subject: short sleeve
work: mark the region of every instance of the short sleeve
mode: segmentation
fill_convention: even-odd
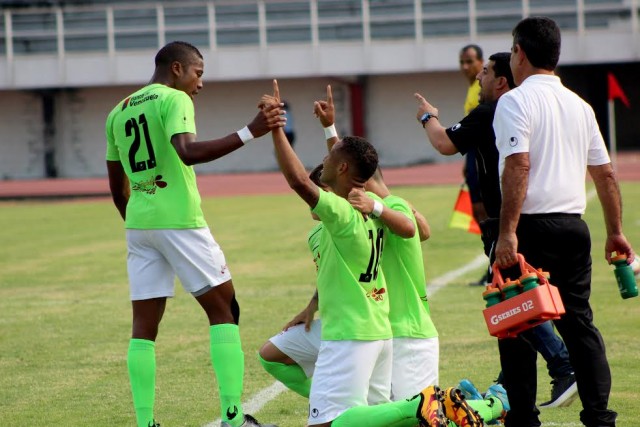
[[[482,136],[493,133],[491,118],[492,110],[487,104],[482,104],[474,109],[458,123],[446,129],[446,134],[461,154],[465,154],[478,146],[479,142],[482,141]]]
[[[105,135],[107,143],[106,154],[106,160],[111,161],[120,161],[119,151],[115,143],[115,138],[113,132],[113,113],[108,116],[105,126]]]
[[[397,211],[402,213],[410,219],[413,220],[414,216],[412,211],[408,203],[404,200],[398,197],[394,196],[390,196],[383,199],[384,205],[390,209]]]
[[[587,104],[586,108],[588,108],[588,118],[591,122],[590,133],[590,142],[588,152],[587,166],[597,166],[610,163],[611,161],[604,141],[593,111],[591,107]]]
[[[530,125],[528,119],[529,115],[523,109],[522,103],[513,95],[512,91],[501,96],[497,105],[493,123],[496,140],[496,146],[499,152],[501,160],[513,154],[529,152],[530,132]]]
[[[354,225],[354,219],[355,215],[360,213],[353,208],[347,200],[331,192],[319,189],[319,199],[316,205],[312,210],[313,213],[317,214],[326,229],[334,236],[346,235],[351,232]]]
[[[169,97],[163,106],[164,112],[164,123],[167,139],[170,140],[173,135],[184,133],[191,133],[196,134],[195,115],[193,103],[190,97],[185,92],[177,91],[173,95]]]

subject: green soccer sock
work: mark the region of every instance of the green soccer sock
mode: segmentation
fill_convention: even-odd
[[[297,364],[288,365],[283,363],[267,361],[258,355],[259,360],[265,370],[271,375],[290,389],[303,397],[308,398],[310,393],[311,379],[307,377],[303,369]]]
[[[221,419],[234,427],[240,426],[244,421],[244,415],[241,404],[241,399],[243,386],[244,364],[244,354],[242,350],[238,325],[232,324],[219,324],[210,326],[210,355],[214,371],[216,375],[219,388],[221,411]]]
[[[406,426],[415,425],[419,422],[416,416],[421,399],[419,394],[410,399],[369,406],[363,406],[353,407],[344,412],[332,422],[332,427],[360,427],[364,426],[373,427]],[[414,423],[412,424],[404,424],[405,421]]]
[[[129,346],[127,358],[127,363],[129,374],[134,406],[138,427],[146,427],[154,425],[154,419],[153,412],[155,396],[155,374],[156,370],[155,351],[155,342],[142,339],[131,339]]]
[[[492,397],[487,399],[481,400],[467,400],[467,403],[475,410],[476,410],[483,419],[485,423],[498,419],[502,416],[503,408],[502,402],[498,399]]]
[[[399,421],[393,423],[388,426],[390,427],[418,427],[419,425],[419,421],[415,417],[413,418],[409,418]],[[452,426],[455,427],[457,426]]]

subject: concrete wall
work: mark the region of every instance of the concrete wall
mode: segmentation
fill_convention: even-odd
[[[42,102],[37,95],[27,92],[10,91],[0,93],[0,141],[0,179],[13,179],[38,178],[44,176],[44,142],[43,135]]]
[[[462,105],[466,90],[464,78],[457,72],[440,72],[436,73],[386,75],[364,78],[366,136],[378,147],[382,165],[403,165],[426,161],[446,161],[431,148],[415,118],[416,106],[413,93],[418,90],[438,107],[443,124],[452,124],[462,117]],[[112,107],[137,88],[133,86],[68,89],[55,92],[54,132],[53,137],[55,169],[60,177],[85,177],[106,176],[105,160],[104,120]],[[1,94],[0,102],[0,179],[42,178],[46,176],[44,164],[44,132],[42,105],[38,92],[8,91]],[[282,96],[289,102],[297,136],[295,149],[306,166],[311,167],[320,162],[326,153],[324,137],[318,121],[312,113],[314,99],[324,99],[327,84],[331,83],[338,112],[338,130],[342,135],[351,133],[351,123],[348,80],[332,78],[279,79]],[[196,99],[196,117],[199,140],[219,138],[242,127],[252,119],[260,96],[271,91],[271,80],[207,83]],[[268,136],[251,142],[245,147],[217,161],[196,166],[199,173],[272,170],[277,168],[271,141]]]

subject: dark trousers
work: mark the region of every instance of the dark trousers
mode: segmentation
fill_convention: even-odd
[[[573,369],[570,362],[568,351],[564,343],[558,336],[553,328],[552,322],[548,321],[530,329],[522,332],[522,336],[529,341],[534,348],[546,361],[549,376],[554,379],[563,378],[573,373]],[[490,218],[480,223],[485,253],[493,263],[494,259],[494,247],[497,240],[499,228],[499,220],[496,218]],[[498,377],[497,382],[503,383],[502,371]],[[492,276],[492,272],[490,267],[487,276],[491,282]],[[515,278],[520,274],[516,271],[510,275]]]
[[[550,282],[558,287],[566,312],[561,319],[554,322],[568,349],[571,363],[575,372],[579,395],[583,406],[579,417],[586,427],[615,427],[616,413],[608,409],[608,402],[611,386],[611,376],[603,340],[600,333],[593,323],[593,315],[589,302],[591,287],[591,242],[588,227],[578,216],[558,214],[522,215],[517,230],[518,250],[532,266],[550,272]],[[511,409],[505,420],[505,427],[536,427],[541,425],[538,417],[539,413],[535,405],[537,388],[536,351],[526,337],[520,336],[515,338],[498,340],[505,387],[510,401]]]

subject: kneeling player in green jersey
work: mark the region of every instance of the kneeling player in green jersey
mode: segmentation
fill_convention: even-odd
[[[384,181],[379,167],[371,178],[366,182],[365,189],[382,199],[382,204],[370,197],[360,189],[354,189],[348,196],[350,203],[364,214],[380,216],[390,232],[385,233],[385,253],[381,266],[386,280],[390,306],[389,317],[393,334],[393,360],[391,390],[391,397],[395,400],[403,399],[414,395],[416,391],[432,384],[438,384],[439,345],[437,332],[431,318],[427,297],[423,258],[420,235],[405,235],[400,222],[395,219],[393,223],[386,220],[385,212],[397,213],[414,228],[420,228],[413,210],[405,200],[391,194]],[[327,86],[326,99],[314,102],[314,112],[325,130],[325,137],[329,151],[338,140],[335,124],[335,109],[331,88]]]
[[[345,137],[334,145],[323,163],[322,181],[335,193],[325,192],[317,187],[307,176],[303,166],[289,145],[283,132],[276,130],[272,134],[279,164],[289,184],[324,222],[319,239],[321,258],[318,271],[319,312],[322,319],[321,342],[310,392],[310,409],[308,425],[321,426],[388,426],[420,423],[425,426],[446,426],[449,422],[445,415],[445,411],[470,426],[480,426],[482,422],[479,414],[468,405],[457,389],[448,389],[446,393],[433,385],[407,400],[368,406],[368,401],[382,402],[389,399],[391,378],[390,347],[391,328],[389,321],[386,293],[384,275],[377,272],[382,246],[383,226],[377,220],[354,209],[345,199],[354,188],[361,189],[377,168],[377,155],[371,145],[360,137]],[[264,105],[279,104],[279,91],[274,81],[274,97],[263,96]],[[494,404],[494,410],[501,412],[501,404]]]
[[[242,413],[241,398],[243,386],[244,360],[238,327],[239,310],[231,277],[222,251],[211,235],[200,206],[201,201],[192,165],[217,159],[243,146],[248,139],[261,136],[284,125],[279,104],[261,109],[249,125],[220,139],[196,142],[196,133],[193,98],[202,88],[203,58],[197,48],[185,42],[172,42],[160,49],[155,58],[155,70],[150,83],[118,103],[108,116],[106,124],[107,151],[106,156],[110,188],[116,207],[125,221],[128,256],[127,260],[133,316],[132,336],[129,346],[127,362],[138,427],[158,426],[154,419],[156,361],[155,342],[168,297],[174,296],[174,277],[178,276],[183,287],[194,296],[206,313],[209,321],[210,355],[219,386],[222,427],[260,426],[252,416]]]

